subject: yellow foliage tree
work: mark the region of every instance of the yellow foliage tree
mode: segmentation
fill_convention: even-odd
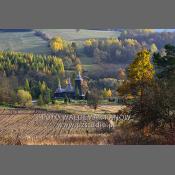
[[[77,64],[75,68],[77,72],[83,73],[82,72],[82,65],[81,64]]]
[[[23,90],[18,90],[17,95],[18,99],[18,103],[23,106],[31,106],[32,104],[32,98],[31,94],[27,91]]]
[[[158,49],[155,43],[153,43],[152,45],[151,43],[150,50],[152,54],[153,54],[158,51]]]
[[[155,31],[155,29],[136,29],[137,32],[143,33],[147,34],[146,33],[150,34],[148,33],[154,33]]]
[[[65,70],[64,72],[64,65],[62,59],[57,57],[54,57],[53,61],[54,65],[59,73],[62,74],[64,74]]]
[[[91,46],[97,41],[94,39],[88,39],[84,41],[84,45],[87,46]]]
[[[134,39],[125,39],[124,42],[125,43],[130,46],[132,46],[139,45],[138,41]]]
[[[111,97],[112,96],[112,92],[109,88],[107,92],[107,97]]]
[[[128,71],[128,76],[130,84],[130,91],[132,94],[134,89],[134,94],[138,96],[140,100],[140,109],[142,110],[144,105],[144,101],[143,97],[145,89],[147,86],[151,85],[152,80],[153,81],[155,70],[154,72],[154,68],[151,62],[151,56],[150,52],[146,49],[144,49],[139,52],[138,52],[136,57],[132,64],[129,66]]]
[[[65,79],[64,82],[65,85],[68,85],[68,79]]]
[[[104,98],[108,98],[112,96],[112,92],[109,88],[108,91],[105,87],[104,90],[103,89],[102,94]]]
[[[113,38],[108,38],[106,41],[108,45],[116,45],[121,46],[122,45],[121,41],[116,38],[112,37]]]
[[[61,37],[55,37],[51,40],[50,44],[52,51],[56,52],[64,50],[64,46],[65,42]]]
[[[148,82],[152,80],[153,80],[154,74],[155,73],[154,70],[153,64],[151,62],[151,56],[150,52],[146,49],[144,49],[139,52],[138,52],[136,57],[132,64],[129,65],[128,72],[128,77],[131,82],[135,84],[135,83],[139,83],[139,84],[144,82]]]
[[[141,106],[140,106],[142,109],[144,102],[143,97],[145,89],[148,86],[150,86],[154,78],[154,72],[155,74],[154,68],[151,62],[151,56],[150,52],[146,49],[142,49],[141,51],[137,53],[135,60],[129,65],[128,70],[128,80],[123,83],[123,85],[118,88],[118,91],[120,95],[125,96],[125,97],[130,99],[134,97],[139,97]]]
[[[39,84],[39,88],[42,95],[45,91],[46,91],[47,87],[46,83],[44,82],[40,83]]]

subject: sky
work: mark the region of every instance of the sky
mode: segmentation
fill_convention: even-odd
[[[156,31],[161,32],[165,31],[170,32],[171,32],[175,31],[175,29],[155,29]]]

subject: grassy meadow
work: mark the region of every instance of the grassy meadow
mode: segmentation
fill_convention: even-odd
[[[33,31],[29,31],[31,32],[0,32],[0,50],[8,50],[22,52],[30,52],[38,54],[49,54],[50,52],[50,50],[48,46],[48,43],[41,38],[36,36],[35,36]]]
[[[42,32],[47,34],[47,35],[50,39],[58,35],[62,37],[66,40],[71,41],[82,41],[91,38],[102,39],[104,38],[117,37],[119,36],[119,32],[111,31],[94,30],[82,29],[36,29]]]

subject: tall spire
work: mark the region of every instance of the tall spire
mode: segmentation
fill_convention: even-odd
[[[58,88],[56,89],[56,93],[58,93],[62,92],[61,83],[60,82],[60,78],[58,81]]]
[[[82,80],[81,74],[79,70],[77,77],[76,76],[76,80]]]
[[[68,85],[71,85],[71,81],[69,76],[68,81]]]
[[[70,77],[68,79],[68,83],[66,89],[66,91],[70,92],[73,91],[73,86],[72,88]]]
[[[61,87],[60,78],[58,81],[58,88],[61,89]]]
[[[58,81],[58,85],[57,92],[61,92],[62,90],[61,86],[60,79]]]

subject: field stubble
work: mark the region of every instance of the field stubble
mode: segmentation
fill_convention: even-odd
[[[112,128],[108,120],[97,118],[93,120],[87,116],[83,118],[84,116],[76,114],[74,115],[67,115],[63,113],[52,111],[41,110],[15,109],[0,109],[0,143],[2,144],[35,145],[35,144],[40,145],[74,144],[107,144],[107,138],[112,131]]]

